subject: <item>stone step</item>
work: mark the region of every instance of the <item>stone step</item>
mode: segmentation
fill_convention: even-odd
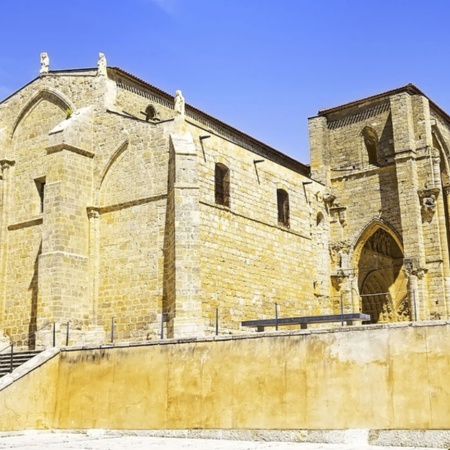
[[[31,351],[24,351],[13,353],[13,357],[12,368],[14,370],[41,352],[40,350],[35,350]],[[0,355],[0,378],[11,372],[11,353],[4,353]]]

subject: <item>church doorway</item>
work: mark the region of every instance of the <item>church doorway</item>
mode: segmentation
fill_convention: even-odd
[[[360,254],[358,264],[358,284],[360,296],[360,307],[362,312],[371,315],[371,323],[406,321],[411,320],[410,296],[407,291],[407,281],[403,265],[404,256],[399,244],[385,228],[375,227],[366,236],[365,242],[360,240]]]

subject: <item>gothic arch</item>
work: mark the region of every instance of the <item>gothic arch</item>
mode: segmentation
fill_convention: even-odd
[[[120,166],[120,162],[125,158],[129,149],[129,141],[125,140],[113,153],[107,162],[98,181],[96,192],[96,203],[99,204],[104,200],[105,193],[106,195],[105,189],[108,190],[108,187],[110,176],[114,176],[115,170],[117,168]]]
[[[390,234],[392,238],[396,243],[402,252],[403,254],[403,244],[400,235],[395,228],[386,221],[382,219],[378,218],[373,218],[361,231],[357,237],[354,242],[353,249],[353,268],[356,269],[355,264],[359,258],[362,250],[368,239],[380,228]]]
[[[18,126],[23,120],[40,102],[45,100],[58,106],[61,110],[66,111],[69,109],[73,111],[75,108],[69,99],[68,99],[60,93],[52,90],[46,89],[42,89],[31,98],[28,102],[22,109],[17,118],[12,129],[11,138],[13,137],[16,130]]]
[[[364,142],[368,156],[369,163],[371,164],[378,165],[378,159],[377,146],[379,139],[376,131],[372,128],[366,125],[361,132]]]
[[[370,314],[372,323],[383,322],[391,322],[403,320],[410,320],[409,298],[407,298],[407,281],[403,266],[404,252],[402,243],[398,234],[391,226],[381,219],[375,218],[363,229],[356,240],[352,259],[354,272],[357,277],[357,283],[360,299],[361,312]]]
[[[450,175],[449,152],[446,142],[439,129],[436,125],[432,125],[432,131],[433,147],[439,151],[440,161],[440,180],[443,198],[443,202],[445,221],[444,221],[447,240],[447,249],[450,255],[450,231],[449,227],[450,219],[449,203],[450,185]]]
[[[438,125],[432,125],[431,129],[432,133],[433,145],[435,148],[439,149],[440,153],[444,154],[447,161],[450,156],[449,150],[444,138],[440,130],[437,126]]]
[[[128,148],[129,142],[128,140],[125,140],[116,150],[108,161],[101,175],[98,187],[100,189],[102,185],[105,178],[112,166],[122,154]]]

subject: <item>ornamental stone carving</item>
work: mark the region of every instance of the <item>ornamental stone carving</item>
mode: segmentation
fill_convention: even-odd
[[[387,232],[380,228],[368,239],[366,244],[367,248],[375,252],[380,253],[387,256],[392,256],[391,246],[392,240],[391,236]]]
[[[98,69],[97,75],[100,76],[106,76],[107,74],[107,64],[105,54],[100,52],[99,54],[99,58],[97,63]]]
[[[336,198],[337,197],[329,193],[328,193],[323,196],[323,200],[326,206],[329,208],[332,206]]]
[[[49,66],[50,62],[49,61],[49,57],[47,53],[46,52],[42,52],[40,55],[40,66],[41,64],[40,72],[41,76],[43,74],[47,74],[49,71]]]
[[[439,193],[439,188],[433,188],[420,190],[419,189],[418,193],[421,204],[421,208],[423,220],[427,222],[431,221],[436,209],[436,200]]]
[[[174,99],[174,108],[175,112],[181,115],[185,115],[185,100],[182,94],[181,90],[176,90],[176,95]]]
[[[100,213],[99,208],[95,207],[87,207],[87,214],[89,219],[97,219],[100,217]]]

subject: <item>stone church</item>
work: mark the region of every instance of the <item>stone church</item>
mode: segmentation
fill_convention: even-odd
[[[174,97],[117,67],[108,67],[102,53],[95,68],[50,71],[48,55],[42,53],[40,75],[0,103],[0,336],[22,347],[44,345],[53,324],[60,345],[70,332],[70,344],[107,343],[113,338],[119,342],[185,337],[251,332],[240,325],[243,320],[271,318],[276,314],[286,317],[362,312],[370,314],[371,323],[447,319],[450,309],[449,216],[450,175],[450,117],[412,84],[320,112],[309,120],[311,165],[303,164],[186,103],[180,90]]]

